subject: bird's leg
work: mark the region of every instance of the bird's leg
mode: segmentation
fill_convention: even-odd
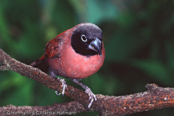
[[[88,110],[90,108],[93,102],[93,101],[97,101],[97,99],[95,95],[88,86],[87,86],[80,82],[79,81],[78,79],[72,79],[73,81],[74,82],[81,86],[84,90],[85,88],[85,92],[89,95],[89,99],[90,103],[88,105]]]
[[[56,77],[56,74],[52,71],[50,71],[50,76],[51,76],[59,80],[62,84],[62,93],[57,93],[59,92],[55,91],[56,95],[59,96],[62,94],[64,97],[65,90],[67,87],[67,85],[64,79],[63,79]]]

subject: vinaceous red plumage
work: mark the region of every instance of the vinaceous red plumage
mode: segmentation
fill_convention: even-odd
[[[45,72],[49,71],[51,76],[56,77],[56,76],[60,76],[72,79],[74,82],[78,84],[84,88],[86,93],[88,93],[90,101],[88,108],[90,108],[94,100],[97,100],[97,98],[87,86],[79,82],[80,79],[86,78],[95,73],[101,68],[104,62],[105,56],[105,52],[104,45],[102,41],[102,31],[99,27],[94,24],[90,23],[82,23],[77,25],[72,28],[65,31],[58,35],[47,43],[45,49],[45,54],[38,60],[32,63],[31,65],[39,68]],[[63,94],[64,94],[66,88],[66,84],[64,80],[65,79],[60,79],[62,83],[63,87],[62,95]]]

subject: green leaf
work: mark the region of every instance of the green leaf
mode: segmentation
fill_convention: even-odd
[[[158,61],[154,60],[141,60],[139,61],[133,61],[131,64],[139,68],[150,76],[154,79],[161,83],[166,84],[172,85],[173,83],[174,82],[170,80],[172,80],[170,74],[169,70],[168,69],[165,65]]]
[[[118,13],[117,9],[116,8],[112,2],[107,0],[99,1],[101,0],[88,0],[86,1],[88,5],[87,4],[87,9],[88,13],[87,11],[88,21],[94,23],[95,23],[105,20],[109,20],[114,18],[117,17]]]

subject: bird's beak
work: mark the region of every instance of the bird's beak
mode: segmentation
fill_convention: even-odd
[[[96,39],[92,41],[89,45],[89,49],[90,49],[96,52],[102,57],[101,48],[102,50],[102,43],[100,39],[96,38],[94,38]]]

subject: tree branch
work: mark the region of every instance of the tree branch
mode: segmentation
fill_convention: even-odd
[[[60,104],[56,104],[56,103],[52,105],[46,106],[17,106],[9,105],[5,107],[0,107],[0,114],[1,116],[3,115],[7,116],[5,115],[42,115],[40,114],[45,115],[49,115],[53,114],[62,115],[74,115],[83,111],[85,111],[84,107],[83,106],[83,105],[76,101],[72,101],[72,102]]]
[[[147,84],[146,87],[148,90],[144,92],[123,96],[112,96],[96,95],[96,96],[98,100],[94,102],[91,108],[87,110],[88,102],[88,95],[84,92],[80,90],[68,85],[64,95],[66,95],[71,98],[75,100],[75,101],[67,103],[61,104],[55,104],[48,106],[20,106],[22,107],[15,106],[9,105],[11,106],[1,107],[0,110],[0,114],[11,111],[15,112],[20,111],[24,113],[34,111],[48,111],[53,112],[58,111],[56,112],[67,114],[67,112],[76,113],[88,111],[94,111],[99,112],[101,116],[110,115],[117,115],[117,116],[139,112],[162,108],[170,107],[174,107],[174,88],[166,88],[158,87],[157,85],[153,84]],[[58,80],[46,74],[40,70],[20,62],[12,58],[8,55],[1,49],[0,50],[0,70],[3,71],[8,70],[17,72],[25,76],[35,80],[41,83],[47,87],[53,90],[60,92],[62,91],[61,82]]]

